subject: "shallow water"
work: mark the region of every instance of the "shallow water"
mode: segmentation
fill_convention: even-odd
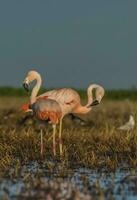
[[[32,191],[34,186],[31,186],[31,180],[35,179],[39,177],[42,182],[46,184],[50,182],[50,187],[54,186],[53,188],[57,187],[61,187],[61,193],[65,195],[67,200],[67,194],[72,192],[74,189],[80,191],[83,196],[79,199],[90,199],[91,196],[99,200],[102,196],[102,199],[126,199],[133,200],[137,199],[137,171],[135,170],[123,169],[119,169],[115,172],[111,173],[105,170],[103,171],[96,170],[92,170],[87,168],[80,168],[68,170],[62,175],[62,169],[58,167],[51,172],[44,167],[40,167],[36,162],[30,165],[26,165],[22,168],[21,177],[12,179],[4,179],[0,181],[0,200],[5,196],[10,199],[17,199],[28,186],[26,186],[30,181],[29,190]],[[37,193],[40,192],[38,188]],[[26,196],[30,194],[27,192]],[[24,197],[19,199],[25,199]],[[47,187],[47,185],[44,186]]]

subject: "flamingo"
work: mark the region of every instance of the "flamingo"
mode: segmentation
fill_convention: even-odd
[[[52,124],[53,130],[53,151],[54,157],[56,154],[56,147],[55,138],[56,130],[56,126],[59,122],[62,116],[62,113],[60,105],[54,100],[50,99],[44,100],[46,99],[38,99],[36,102],[36,97],[37,96],[33,95],[34,90],[33,89],[32,94],[30,100],[30,109],[32,109],[33,113],[38,119],[43,120],[47,120]],[[43,141],[42,132],[41,135],[41,155],[43,155]]]
[[[85,114],[91,111],[93,105],[94,106],[100,104],[101,101],[104,95],[105,91],[103,87],[99,85],[95,84],[90,84],[87,90],[88,101],[86,105],[84,107],[81,103],[81,100],[79,94],[73,89],[69,88],[65,88],[54,90],[49,91],[41,95],[37,96],[38,93],[42,83],[42,81],[41,77],[39,73],[35,71],[29,71],[23,83],[24,88],[28,91],[29,91],[29,85],[32,81],[36,80],[36,83],[31,95],[31,102],[23,105],[22,107],[24,111],[28,112],[26,111],[32,110],[29,105],[32,104],[41,99],[47,100],[48,99],[56,100],[58,103],[61,109],[62,114],[60,119],[59,134],[59,139],[60,153],[62,156],[62,143],[61,139],[62,127],[62,120],[64,116],[71,113],[72,114]],[[94,101],[93,96],[93,89],[96,89],[96,98]]]

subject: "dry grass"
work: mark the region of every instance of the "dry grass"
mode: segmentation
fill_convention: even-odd
[[[94,108],[92,112],[85,116],[80,116],[84,119],[88,121],[87,125],[83,126],[78,125],[66,118],[64,121],[63,136],[63,153],[64,155],[60,163],[64,168],[87,166],[94,169],[99,169],[106,168],[104,169],[114,170],[121,165],[127,164],[130,166],[135,167],[137,163],[137,128],[129,132],[122,132],[117,130],[117,127],[126,121],[130,113],[133,113],[136,120],[136,110],[137,104],[127,100],[125,101],[105,101],[99,106]],[[50,126],[44,124],[40,124],[34,119],[29,119],[23,122],[24,114],[19,111],[19,108],[24,99],[20,98],[8,98],[4,97],[0,99],[0,171],[1,177],[7,175],[11,168],[14,168],[17,174],[21,166],[30,161],[34,161],[43,162],[50,169],[54,168],[50,161],[52,160],[59,161],[59,153],[55,159],[52,153],[52,140],[51,136],[52,132]],[[44,134],[44,139],[45,149],[43,159],[40,155],[40,129],[42,129]]]

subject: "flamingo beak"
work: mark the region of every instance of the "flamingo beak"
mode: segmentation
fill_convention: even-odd
[[[29,92],[29,84],[25,82],[23,84],[24,89],[28,92]]]
[[[91,106],[95,106],[99,104],[99,101],[98,100],[94,100],[89,106],[88,104],[88,108],[93,107]]]
[[[91,106],[95,106],[99,104],[99,101],[98,100],[94,100],[91,105]]]

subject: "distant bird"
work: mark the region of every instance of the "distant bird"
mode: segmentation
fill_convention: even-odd
[[[62,114],[62,116],[60,120],[59,137],[60,149],[60,154],[62,154],[62,143],[61,139],[62,125],[62,120],[64,116],[71,113],[78,114],[85,114],[92,110],[92,106],[98,105],[101,101],[103,97],[105,92],[103,87],[99,85],[95,84],[90,85],[87,90],[88,101],[86,105],[84,107],[81,103],[81,100],[79,94],[74,90],[70,88],[64,88],[56,90],[52,90],[45,93],[39,96],[37,96],[37,95],[42,83],[42,81],[41,77],[39,73],[35,71],[29,71],[23,83],[24,88],[28,91],[29,91],[29,85],[32,81],[36,80],[36,84],[34,88],[33,89],[31,96],[31,102],[28,103],[23,105],[23,107],[22,107],[24,111],[28,111],[31,110],[29,105],[34,103],[38,100],[43,99],[47,100],[48,99],[56,100],[61,108]],[[93,95],[93,91],[95,88],[95,99],[94,101]]]
[[[133,115],[130,115],[129,120],[126,124],[123,125],[118,128],[120,130],[128,131],[134,128],[135,124],[135,121]]]

